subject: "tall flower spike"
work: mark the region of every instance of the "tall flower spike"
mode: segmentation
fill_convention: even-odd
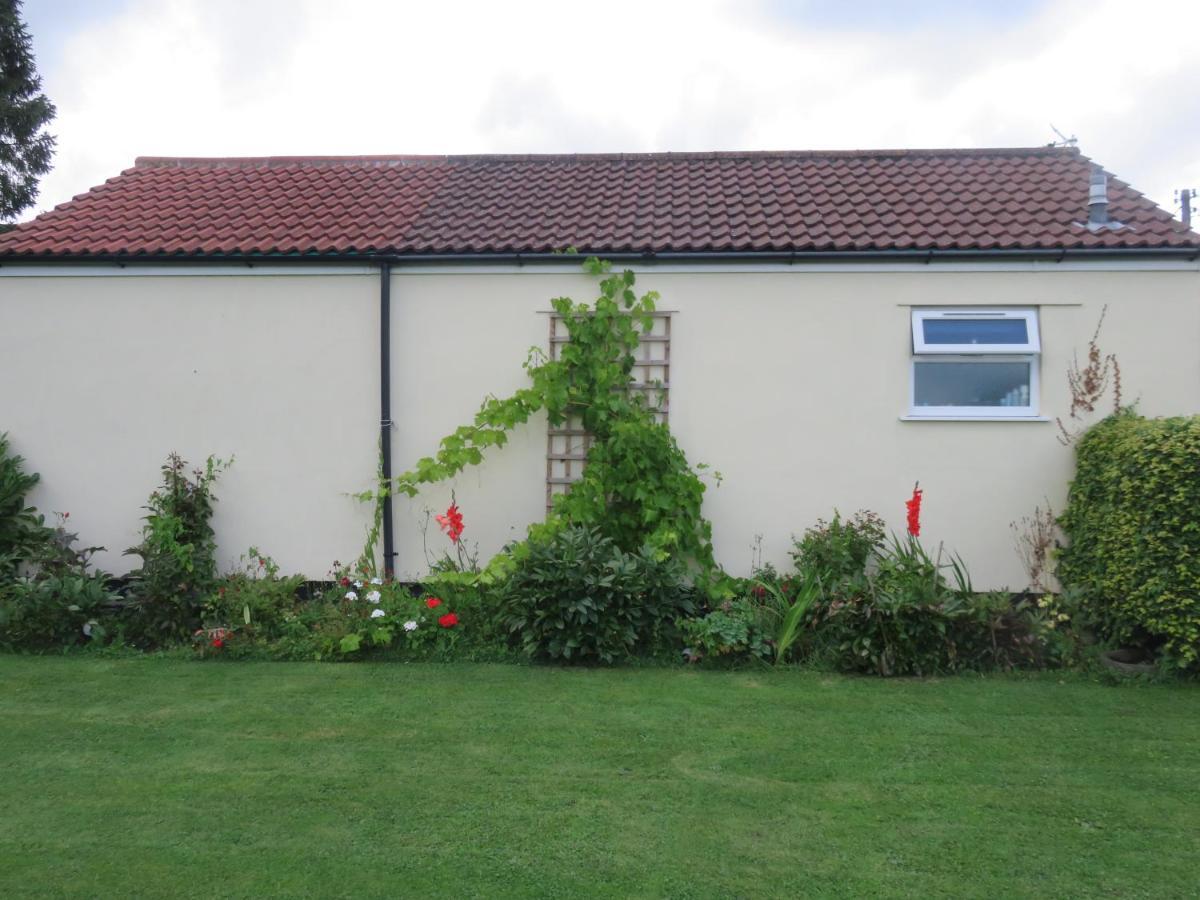
[[[907,513],[907,529],[909,534],[915,537],[920,535],[920,510],[923,492],[919,487],[919,481],[914,486],[912,497],[905,502]]]
[[[464,522],[463,517],[456,504],[452,502],[444,515],[439,515],[435,517],[441,529],[445,532],[452,542],[457,543],[464,529]]]

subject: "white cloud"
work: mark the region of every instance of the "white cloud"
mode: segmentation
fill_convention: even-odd
[[[104,21],[88,20],[44,73],[47,90],[59,107],[57,168],[43,181],[42,210],[117,173],[140,154],[208,155],[602,151],[1033,145],[1052,139],[1049,123],[1079,135],[1083,150],[1166,206],[1175,187],[1200,186],[1200,116],[1194,86],[1200,82],[1200,59],[1181,37],[1200,31],[1200,3],[1061,0],[1005,20],[991,17],[906,28],[839,21],[836,28],[797,5],[780,17],[777,6],[706,0],[685,3],[621,0],[580,7],[545,1],[453,4],[307,0],[136,0]]]

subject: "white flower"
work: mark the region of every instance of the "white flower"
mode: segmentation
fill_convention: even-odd
[[[381,593],[378,591],[372,591],[367,594],[367,599],[370,603],[374,604],[378,604],[381,599]]]
[[[414,620],[410,620],[405,622],[403,626],[406,631],[410,632],[416,630],[419,624]]]
[[[358,599],[358,594],[354,591],[347,591],[345,595],[345,599],[350,601],[354,601]]]
[[[360,589],[363,587],[363,583],[361,580],[357,580],[353,583],[355,587]]]
[[[383,609],[378,608],[371,611],[370,617],[371,619],[384,617],[386,614]]]
[[[376,576],[371,579],[370,582],[373,585],[380,585],[383,583],[382,578]]]

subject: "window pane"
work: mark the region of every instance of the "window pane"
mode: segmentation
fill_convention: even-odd
[[[995,362],[955,361],[951,362],[916,362],[915,367],[915,406],[976,407],[1028,407],[1030,403],[1030,362]]]
[[[944,344],[969,345],[974,344],[1012,344],[1023,345],[1029,342],[1027,324],[1025,318],[997,319],[949,319],[927,318],[923,320],[924,342],[929,345]]]

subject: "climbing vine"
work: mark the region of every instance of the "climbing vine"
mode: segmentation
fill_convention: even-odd
[[[658,294],[652,291],[637,295],[633,271],[613,273],[609,262],[590,257],[584,264],[585,271],[599,278],[600,295],[591,305],[563,297],[551,300],[569,335],[558,359],[550,359],[538,348],[531,349],[524,364],[531,384],[506,398],[487,397],[471,422],[443,438],[435,455],[418,460],[411,469],[395,477],[380,490],[415,497],[421,486],[443,481],[482,461],[488,448],[504,446],[511,430],[544,409],[553,426],[577,415],[593,438],[583,476],[566,494],[557,497],[546,526],[535,526],[534,534],[548,535],[568,524],[594,526],[623,550],[633,552],[648,544],[661,554],[679,557],[705,570],[712,568],[711,526],[700,513],[705,486],[666,426],[657,422],[643,393],[630,388],[640,334],[650,330]]]

